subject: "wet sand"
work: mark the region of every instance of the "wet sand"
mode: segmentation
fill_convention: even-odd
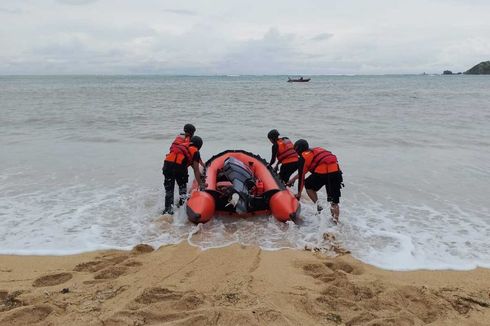
[[[420,325],[490,325],[490,270],[396,272],[381,270],[358,261],[347,254],[330,259],[320,252],[294,250],[264,251],[259,248],[236,245],[203,251],[184,243],[162,247],[157,250],[145,245],[139,245],[131,251],[103,251],[71,256],[0,256],[0,325]]]

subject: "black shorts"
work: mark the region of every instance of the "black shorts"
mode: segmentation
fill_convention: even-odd
[[[285,183],[287,183],[294,172],[297,171],[298,167],[298,161],[289,163],[283,164],[281,164],[279,175],[280,179]]]
[[[324,185],[327,192],[328,201],[338,205],[341,195],[341,188],[343,180],[342,174],[341,170],[333,173],[321,174],[313,173],[305,179],[305,183],[304,185],[306,189],[310,189],[315,191],[319,191]]]
[[[174,180],[179,186],[187,184],[189,175],[188,176],[188,171],[187,167],[181,164],[177,164],[173,162],[165,161],[162,170],[164,177],[169,180]]]

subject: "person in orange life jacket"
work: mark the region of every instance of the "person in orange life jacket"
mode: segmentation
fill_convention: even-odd
[[[277,158],[277,163],[274,169],[277,171],[279,164],[281,164],[279,175],[280,179],[285,183],[289,180],[290,176],[297,170],[298,166],[298,154],[295,152],[293,144],[287,137],[279,137],[279,133],[275,128],[269,131],[267,136],[271,143],[273,144],[272,149],[272,154],[269,166],[271,166],[275,163]]]
[[[185,124],[183,128],[183,133],[178,134],[172,143],[170,147],[169,152],[179,152],[184,155],[187,151],[187,147],[189,146],[191,137],[193,136],[196,130],[195,126],[191,124]],[[179,205],[184,202],[187,191],[187,181],[178,183],[179,187],[179,192],[180,196]],[[187,169],[185,169],[185,181],[188,177]]]
[[[296,198],[300,198],[303,187],[306,188],[307,194],[314,203],[318,201],[317,193],[324,185],[326,189],[328,200],[331,204],[330,211],[335,222],[338,223],[340,211],[339,208],[339,199],[341,196],[341,190],[343,179],[342,174],[336,156],[330,152],[322,148],[318,147],[310,149],[307,140],[301,139],[294,143],[294,148],[300,157],[298,167],[298,174],[287,183],[291,185],[299,178],[298,191]],[[317,204],[317,211],[320,212],[323,208]],[[311,173],[305,180],[305,175],[309,172]]]
[[[199,167],[201,160],[199,149],[202,147],[203,142],[201,138],[197,136],[192,136],[190,143],[174,147],[166,156],[162,170],[164,176],[165,200],[165,208],[162,214],[173,214],[174,190],[175,182],[178,182],[180,199],[179,200],[179,206],[184,203],[187,192],[188,173],[187,170],[190,165],[194,172],[195,179],[201,188],[203,184]]]
[[[191,124],[185,124],[183,129],[184,133],[180,133],[174,140],[171,145],[170,150],[172,150],[172,149],[180,144],[188,145],[190,142],[191,137],[193,136],[196,130],[195,126]],[[204,168],[205,168],[205,166],[202,160],[199,161],[200,165]]]
[[[195,126],[191,124],[185,124],[183,128],[183,133],[178,134],[172,143],[170,149],[170,151],[177,149],[179,145],[181,145],[188,146],[190,142],[191,137],[193,136],[196,130]]]
[[[172,143],[171,148],[172,150],[172,146],[173,146],[184,143],[190,143],[191,138],[194,134],[196,130],[195,126],[191,124],[185,124],[183,128],[184,133],[180,133],[174,140]]]
[[[184,133],[182,133],[178,134],[172,143],[170,147],[169,151],[182,150],[181,146],[188,146],[190,142],[191,137],[193,136],[196,130],[195,126],[191,124],[185,124],[183,128]],[[205,165],[201,158],[199,164],[205,169]],[[186,189],[179,189],[179,193],[183,191],[184,195],[186,193]],[[185,184],[184,187],[186,186]]]

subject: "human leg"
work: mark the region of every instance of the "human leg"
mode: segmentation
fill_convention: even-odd
[[[298,162],[293,162],[291,163],[281,164],[281,168],[279,174],[281,180],[285,183],[287,183],[289,180],[291,176],[298,168]]]
[[[339,204],[341,193],[342,175],[340,171],[327,174],[328,181],[326,186],[328,199],[331,203],[330,211],[333,219],[336,222],[340,221],[339,220],[340,211]]]
[[[173,214],[173,209],[172,207],[174,199],[175,177],[174,169],[171,165],[165,164],[163,171],[164,177],[165,200],[165,208],[162,214]]]
[[[188,174],[187,169],[180,169],[177,174],[176,181],[178,185],[179,189],[179,201],[177,206],[182,206],[187,198],[187,190]]]
[[[318,213],[322,211],[323,207],[318,204],[317,203],[318,199],[317,191],[321,189],[324,185],[324,181],[321,174],[313,173],[310,176],[305,179],[305,188],[308,195],[311,200],[317,205],[317,209]]]

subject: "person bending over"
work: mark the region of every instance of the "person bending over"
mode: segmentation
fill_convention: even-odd
[[[201,179],[201,174],[199,168],[200,162],[202,162],[199,151],[203,143],[202,139],[198,136],[192,136],[189,143],[185,143],[171,147],[170,152],[166,155],[162,171],[164,177],[165,199],[165,208],[162,214],[173,214],[174,192],[175,183],[178,183],[180,199],[179,197],[178,206],[183,205],[185,201],[187,193],[188,171],[189,166],[193,168],[195,179],[201,188],[203,186],[203,182]]]
[[[328,200],[331,204],[330,211],[334,222],[338,223],[340,214],[339,203],[339,199],[341,196],[341,189],[343,181],[342,172],[335,155],[323,148],[317,147],[310,149],[307,140],[301,139],[295,142],[294,147],[299,156],[298,174],[287,183],[293,185],[295,180],[299,179],[298,188],[298,192],[295,198],[300,198],[304,186],[308,195],[313,202],[316,203],[318,199],[317,192],[325,185]],[[323,208],[317,204],[317,209],[319,213]],[[309,171],[310,174],[305,180],[305,176]]]
[[[280,179],[285,183],[287,183],[292,174],[298,169],[298,155],[294,149],[293,143],[286,137],[279,137],[279,133],[277,129],[273,129],[269,131],[267,136],[271,143],[273,144],[272,149],[272,154],[271,159],[269,164],[271,167],[275,163],[277,158],[277,163],[273,170],[277,170],[279,164],[281,165],[280,169],[279,174]]]

